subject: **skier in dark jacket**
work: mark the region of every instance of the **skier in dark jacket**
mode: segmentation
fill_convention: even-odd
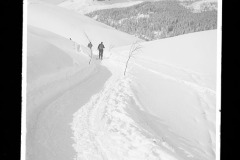
[[[88,46],[90,49],[91,50],[93,45],[91,44],[93,43],[89,42]]]
[[[106,47],[102,44],[104,43],[102,42],[98,45],[99,55],[99,59],[101,59],[102,61],[103,55],[103,49]]]

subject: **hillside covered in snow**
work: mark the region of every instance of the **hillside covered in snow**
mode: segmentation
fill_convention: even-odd
[[[26,160],[68,160],[72,159],[79,160],[214,160],[216,156],[216,102],[217,30],[198,32],[165,39],[161,39],[147,42],[136,37],[120,31],[74,11],[58,6],[62,3],[48,3],[44,1],[29,1],[27,20],[27,72],[26,119],[27,123],[26,146]],[[130,59],[126,71],[126,76],[124,72],[130,49],[135,41],[139,48]],[[99,60],[97,46],[101,41],[105,45],[103,60]],[[90,40],[93,45],[92,52],[87,46]]]
[[[202,31],[216,29],[217,25],[217,0],[165,0],[155,1],[151,0],[139,1],[132,1],[119,3],[118,1],[114,3],[109,3],[109,1],[76,0],[73,1],[69,0],[61,3],[58,6],[71,10],[80,14],[84,14],[98,21],[108,25],[115,28],[119,30],[138,37],[145,40],[153,40],[171,37],[189,33]]]

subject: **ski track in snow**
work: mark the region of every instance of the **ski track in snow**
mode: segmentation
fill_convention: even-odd
[[[151,134],[138,125],[128,114],[126,110],[131,99],[135,99],[130,87],[132,80],[128,77],[121,77],[119,70],[119,66],[116,66],[116,62],[113,62],[109,68],[113,74],[111,78],[106,82],[103,90],[99,93],[93,96],[88,103],[81,107],[74,115],[73,121],[71,125],[73,132],[75,144],[72,145],[77,153],[75,160],[125,160],[149,160],[160,159],[175,160],[175,158],[167,152],[175,152],[166,142],[162,142],[162,146],[154,143],[154,139],[148,138],[141,133],[144,132]],[[104,65],[108,65],[112,62],[107,62],[108,64],[102,64]]]

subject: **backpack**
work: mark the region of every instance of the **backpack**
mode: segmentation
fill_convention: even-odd
[[[101,50],[104,48],[103,44],[99,44],[99,45],[98,49]]]

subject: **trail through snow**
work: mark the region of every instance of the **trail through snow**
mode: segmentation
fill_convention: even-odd
[[[142,127],[129,115],[129,105],[133,105],[133,103],[138,103],[131,89],[131,83],[133,83],[130,77],[123,77],[122,67],[114,62],[109,61],[102,64],[109,68],[113,74],[105,84],[103,90],[92,97],[89,102],[80,108],[74,115],[73,121],[71,125],[74,132],[74,142],[75,140],[74,148],[77,153],[76,160],[103,160],[107,159],[116,160],[150,160],[159,159],[174,160],[177,159],[167,152],[175,152],[167,144],[166,142],[162,142],[162,147],[153,139],[153,135]],[[164,148],[164,143],[166,148]]]
[[[184,160],[215,160],[215,57],[215,32],[204,32],[150,42],[142,42],[143,48],[143,53],[135,59],[130,61],[127,71],[127,76],[123,76],[126,59],[128,55],[130,44],[138,39],[99,23],[89,18],[66,9],[43,3],[29,4],[28,13],[28,71],[27,118],[27,159],[32,160],[68,160],[74,157],[74,150],[76,151],[75,160]],[[95,48],[102,40],[106,48],[104,52],[104,61],[96,60],[97,54]],[[89,65],[89,49],[85,46],[88,42],[88,36],[93,43],[93,60]]]
[[[70,150],[74,148],[76,154],[74,160],[184,160],[210,160],[212,155],[209,153],[214,153],[208,145],[198,143],[202,141],[193,142],[185,137],[181,137],[174,127],[165,122],[166,116],[162,123],[160,118],[155,116],[149,112],[145,105],[139,100],[139,96],[136,89],[154,101],[154,97],[150,96],[144,89],[142,89],[137,78],[133,71],[142,72],[142,76],[149,74],[156,75],[150,77],[156,80],[148,81],[154,83],[154,81],[159,79],[164,79],[170,83],[181,84],[194,90],[199,100],[205,108],[203,110],[196,105],[197,110],[188,114],[195,113],[199,111],[206,111],[206,114],[210,114],[211,106],[205,95],[215,95],[214,91],[201,83],[201,76],[196,73],[166,64],[154,63],[150,60],[139,57],[130,62],[127,72],[127,76],[123,76],[123,73],[127,56],[113,50],[111,54],[105,51],[105,59],[102,61],[98,60],[95,51],[92,63],[95,67],[89,76],[84,80],[72,87],[45,106],[38,119],[34,127],[36,127],[36,134],[35,138],[36,142],[34,146],[35,155],[30,158],[43,159],[56,159],[61,160],[73,158],[73,154]],[[160,117],[166,114],[174,115],[176,114],[163,107],[171,108],[171,106],[159,104]],[[203,124],[198,117],[194,117],[195,121],[192,123],[200,128],[206,125],[211,125],[209,120],[209,124]],[[209,131],[207,136],[214,147],[214,142],[211,142],[215,136],[212,131]],[[161,99],[165,103],[164,98],[164,94],[160,94],[157,99]],[[70,142],[69,137],[72,137],[74,143]],[[173,110],[178,110],[175,105]],[[186,112],[183,116],[189,116]],[[70,126],[73,132],[69,131]],[[201,148],[206,148],[207,152]],[[210,117],[205,115],[206,119]],[[167,88],[171,88],[169,84]]]
[[[105,53],[110,57],[105,57],[101,64],[110,70],[112,74],[110,78],[106,81],[102,90],[96,94],[92,96],[90,100],[73,115],[73,122],[70,124],[73,131],[74,148],[77,154],[75,160],[160,160],[177,160],[185,159],[194,160],[213,159],[215,152],[214,148],[215,144],[214,125],[210,122],[214,122],[214,105],[209,101],[208,96],[215,98],[215,90],[202,83],[204,76],[196,72],[187,70],[183,68],[153,61],[140,56],[129,63],[127,76],[123,76],[123,73],[127,56],[123,53],[113,51],[113,53]],[[175,130],[174,126],[168,126],[170,122],[163,122],[148,111],[139,99],[136,89],[144,92],[143,95],[150,97],[145,90],[137,89],[142,82],[137,80],[140,77],[136,77],[136,70],[146,76],[144,72],[155,75],[161,79],[177,84],[176,92],[180,86],[184,86],[186,90],[184,94],[191,90],[194,94],[193,100],[187,102],[195,104],[194,97],[201,103],[202,109],[198,105],[189,107],[189,113],[185,113],[187,117],[185,120],[193,116],[193,122],[188,122],[187,126],[195,125],[198,133],[192,131],[185,135],[189,137],[183,137]],[[170,106],[159,104],[160,109],[157,110],[164,112],[159,115],[167,114],[172,117],[176,114],[171,111]],[[158,99],[165,102],[163,93]],[[205,114],[203,118],[198,117],[201,111]],[[210,125],[210,131],[203,128]],[[178,126],[177,130],[187,128]],[[195,139],[198,134],[202,140]],[[179,110],[175,105],[174,110]],[[185,116],[180,113],[179,117]],[[196,135],[191,136],[192,132]],[[187,109],[187,106],[181,109]],[[208,140],[210,142],[203,142]],[[169,109],[164,107],[170,107]]]

